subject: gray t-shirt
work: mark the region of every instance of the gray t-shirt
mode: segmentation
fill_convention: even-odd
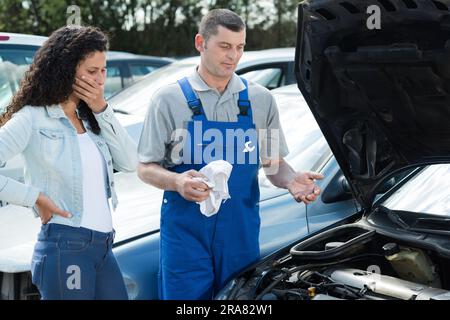
[[[181,158],[177,153],[172,151],[181,140],[175,129],[187,129],[187,123],[192,120],[192,111],[188,106],[184,95],[178,83],[172,83],[160,89],[152,96],[150,106],[147,112],[138,147],[139,160],[143,163],[155,162],[167,168],[181,163]],[[289,153],[283,132],[280,125],[278,110],[275,100],[270,91],[258,84],[249,82],[248,92],[252,110],[253,120],[258,133],[260,159],[276,159],[284,157]],[[234,74],[222,95],[215,89],[208,87],[196,70],[188,79],[191,86],[201,101],[207,119],[211,121],[236,122],[239,114],[239,108],[237,104],[239,92],[246,88],[240,77]]]

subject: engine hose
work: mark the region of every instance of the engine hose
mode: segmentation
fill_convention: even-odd
[[[350,261],[357,260],[364,258],[371,257],[385,257],[381,254],[362,254],[356,256],[347,258],[333,262],[324,263],[318,264],[311,264],[295,267],[289,270],[287,269],[281,269],[281,271],[285,273],[281,277],[277,279],[264,289],[254,300],[261,300],[263,296],[269,292],[278,284],[288,276],[292,275],[295,272],[308,269],[320,267],[336,265]]]

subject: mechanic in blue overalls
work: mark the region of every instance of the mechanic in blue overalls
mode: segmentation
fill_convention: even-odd
[[[307,203],[314,201],[320,192],[313,180],[323,178],[320,174],[307,172],[297,173],[282,159],[288,152],[285,140],[281,130],[275,100],[267,89],[238,77],[234,72],[243,52],[246,37],[245,24],[239,16],[227,9],[216,9],[209,12],[201,21],[199,32],[195,38],[195,45],[200,54],[200,64],[192,75],[164,87],[154,94],[145,121],[139,144],[139,158],[138,175],[144,182],[165,190],[161,212],[161,223],[159,293],[161,299],[210,299],[236,272],[259,259],[259,230],[260,226],[258,172],[261,160],[267,176],[275,186],[288,189],[295,199]],[[233,167],[228,182],[230,198],[222,204],[217,214],[207,217],[200,212],[199,203],[208,198],[210,190],[207,184],[194,178],[204,176],[198,171],[209,162],[219,158],[226,159]],[[211,157],[207,156],[208,146],[211,142],[217,146]],[[245,139],[233,139],[242,132],[246,133]]]

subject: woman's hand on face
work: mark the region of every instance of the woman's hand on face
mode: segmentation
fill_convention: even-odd
[[[98,113],[102,112],[107,104],[106,100],[104,98],[104,85],[99,85],[92,79],[86,76],[82,76],[81,78],[75,76],[75,82],[73,86],[75,96],[82,100],[86,102],[86,103],[93,112]]]
[[[42,193],[40,193],[38,198],[36,202],[36,206],[38,210],[42,224],[47,224],[51,219],[54,213],[55,214],[56,214],[66,218],[70,218],[72,216],[69,212],[62,210],[58,207],[56,205],[54,202]]]

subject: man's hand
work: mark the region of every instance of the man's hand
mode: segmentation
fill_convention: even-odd
[[[56,214],[66,218],[70,218],[72,216],[69,212],[62,210],[58,207],[56,206],[54,202],[42,193],[40,193],[38,198],[36,202],[36,206],[38,210],[42,224],[47,224],[51,219],[54,213],[55,214]]]
[[[176,191],[185,199],[189,201],[196,202],[201,202],[207,199],[209,195],[210,189],[205,183],[192,178],[196,177],[207,178],[196,170],[190,170],[180,174],[176,178],[175,182],[176,186]]]
[[[294,177],[287,185],[289,191],[297,202],[303,201],[306,205],[316,200],[321,191],[319,187],[314,184],[314,179],[321,179],[325,178],[321,174],[312,172],[297,172]]]
[[[86,76],[82,76],[82,79],[75,77],[75,82],[73,86],[75,96],[82,100],[86,102],[86,103],[93,112],[98,113],[102,112],[107,104],[104,98],[104,85],[100,85],[96,83],[93,79],[91,79]]]

